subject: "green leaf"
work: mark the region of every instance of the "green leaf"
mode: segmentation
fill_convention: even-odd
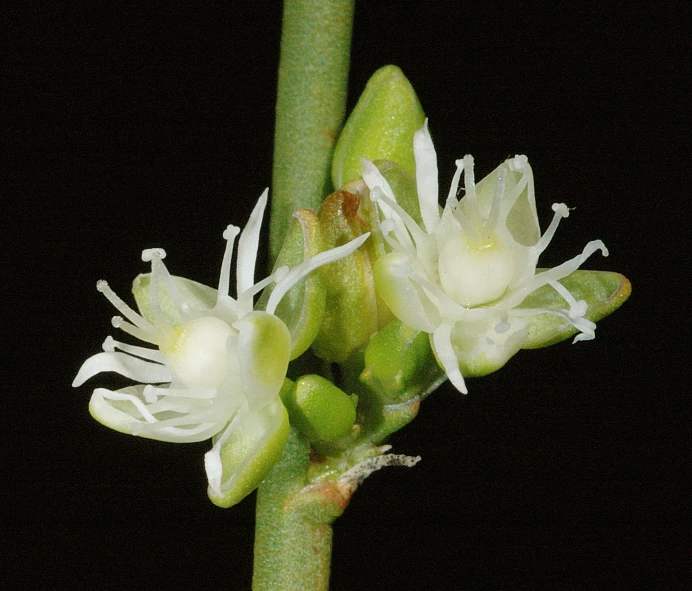
[[[424,124],[425,115],[413,88],[398,66],[388,65],[376,71],[370,79],[349,118],[337,142],[332,163],[332,179],[334,188],[338,189],[351,180],[362,176],[362,165],[359,158],[365,158],[371,160],[388,160],[398,163],[410,174],[415,174],[415,161],[413,151],[413,133]]]
[[[627,300],[631,292],[631,285],[628,279],[622,275],[614,272],[577,270],[560,281],[577,300],[585,300],[589,306],[585,318],[595,322],[612,313]],[[529,325],[529,334],[522,348],[529,349],[549,346],[573,336],[577,331],[571,324],[560,317],[547,313],[527,318]],[[519,308],[533,308],[566,309],[566,302],[551,286],[546,285],[534,292],[523,301]]]
[[[308,349],[319,332],[324,316],[326,301],[326,287],[322,269],[317,269],[301,280],[285,294],[274,312],[287,326],[291,335],[292,345],[290,360],[298,357]],[[277,257],[274,269],[284,265],[293,268],[323,251],[318,218],[314,212],[307,210],[299,210],[293,213],[293,223]],[[258,308],[263,309],[272,291],[271,287],[265,290],[258,303]]]

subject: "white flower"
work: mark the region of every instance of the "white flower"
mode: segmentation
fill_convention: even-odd
[[[113,292],[105,281],[98,281],[97,287],[122,315],[113,317],[113,326],[147,343],[155,345],[157,349],[128,345],[108,337],[103,346],[104,351],[85,360],[72,385],[77,387],[98,373],[112,371],[141,383],[115,391],[99,388],[94,390],[90,403],[90,412],[98,421],[118,431],[164,441],[195,442],[215,437],[213,448],[204,458],[211,492],[219,496],[229,482],[222,482],[222,445],[231,438],[242,450],[235,460],[247,462],[285,421],[287,434],[287,417],[278,395],[285,379],[291,348],[291,338],[288,328],[274,313],[279,302],[291,287],[316,268],[349,255],[367,239],[367,234],[345,245],[319,254],[292,269],[281,267],[268,277],[256,283],[254,279],[260,229],[268,193],[265,189],[238,240],[236,299],[229,294],[230,273],[234,242],[241,229],[230,224],[223,235],[227,242],[217,291],[189,280],[171,276],[163,262],[166,253],[160,248],[143,250],[142,259],[151,262],[149,300],[140,306],[141,315],[131,308]],[[264,310],[254,310],[254,296],[275,283]]]
[[[499,368],[520,349],[526,340],[531,316],[547,313],[561,316],[579,331],[573,342],[594,338],[595,324],[585,318],[587,303],[574,298],[558,281],[573,272],[597,249],[607,256],[607,250],[600,240],[589,242],[581,254],[552,269],[536,273],[538,258],[551,241],[561,218],[570,215],[566,204],[553,204],[554,217],[546,232],[541,236],[536,210],[532,170],[525,155],[512,157],[476,185],[473,173],[473,158],[468,155],[456,162],[457,167],[443,210],[438,205],[437,159],[426,124],[414,134],[417,188],[423,227],[419,226],[399,205],[388,183],[372,163],[364,160],[363,178],[383,217],[381,230],[392,251],[379,258],[375,266],[375,279],[378,293],[396,316],[407,325],[430,334],[431,346],[453,385],[463,393],[467,392],[462,374],[483,375]],[[530,293],[545,285],[552,286],[565,301],[565,309],[523,308],[521,304]],[[458,201],[457,192],[462,172],[464,176],[465,195]]]

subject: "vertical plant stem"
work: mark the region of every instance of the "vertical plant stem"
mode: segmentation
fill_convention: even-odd
[[[259,488],[257,499],[253,591],[326,591],[329,585],[332,539],[331,523],[342,512],[348,500],[333,492],[324,495],[324,491],[305,492],[310,451],[309,445],[292,429],[282,457]]]
[[[275,260],[291,220],[291,212],[301,208],[317,210],[321,202],[330,191],[330,168],[333,149],[344,117],[354,6],[355,0],[284,0],[284,7],[277,97],[273,171],[273,184],[270,229],[270,256]]]

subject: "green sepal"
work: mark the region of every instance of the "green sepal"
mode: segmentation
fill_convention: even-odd
[[[300,377],[289,389],[284,389],[282,399],[289,413],[290,421],[309,441],[334,441],[350,433],[356,420],[356,413],[357,397],[348,395],[325,378],[313,374]]]
[[[389,160],[397,163],[411,174],[415,174],[415,160],[413,150],[413,135],[424,123],[425,115],[413,88],[398,66],[388,65],[377,70],[369,80],[353,111],[349,117],[336,145],[332,162],[332,177],[333,185],[337,190],[352,179],[360,178],[362,174],[361,157],[370,160]]]
[[[220,507],[227,508],[237,504],[258,487],[271,468],[277,463],[281,456],[288,437],[290,427],[288,414],[279,397],[258,411],[240,411],[238,415],[232,422],[232,431],[220,448],[220,456],[223,469],[222,491],[215,491],[208,487],[208,495],[212,502]],[[214,444],[219,439],[218,435],[213,440]]]
[[[360,376],[360,380],[384,399],[393,402],[401,402],[426,394],[430,387],[439,383],[444,377],[444,373],[435,361],[427,333],[411,328],[397,319],[384,326],[370,341],[364,353],[365,368]]]
[[[327,287],[327,303],[322,326],[312,346],[313,352],[319,357],[330,362],[343,362],[357,351],[363,349],[379,325],[378,303],[372,271],[370,245],[369,241],[352,255],[324,266],[322,275]],[[325,199],[319,213],[320,229],[325,250],[338,247],[361,235],[371,228],[360,213],[361,198],[356,195],[343,191],[338,191]]]
[[[595,322],[612,313],[626,301],[631,292],[631,285],[628,279],[619,273],[602,271],[577,270],[559,281],[566,287],[576,300],[586,300],[588,307],[585,317]],[[522,348],[527,349],[539,348],[555,344],[576,334],[577,330],[563,318],[547,313],[525,318],[529,324],[529,335]],[[534,308],[565,309],[566,305],[564,299],[548,284],[531,293],[517,308]],[[544,269],[536,269],[539,274]]]
[[[359,409],[365,419],[362,424],[361,433],[358,441],[377,445],[383,443],[387,437],[403,428],[417,416],[421,403],[421,397],[417,396],[403,402],[392,404],[383,404],[381,397],[373,392],[366,394],[361,394],[359,401]],[[447,378],[443,378],[434,387],[438,386]]]
[[[182,277],[172,276],[173,282],[185,301],[194,308],[201,309],[209,309],[215,306],[217,298],[217,290],[191,280]],[[139,274],[133,282],[132,291],[138,308],[142,316],[150,322],[154,322],[151,306],[151,273]],[[158,283],[158,300],[164,315],[168,321],[174,324],[180,321],[180,317],[163,280]]]
[[[326,302],[326,288],[322,269],[317,269],[301,280],[286,293],[276,308],[275,315],[285,323],[290,332],[292,345],[290,359],[295,359],[304,353],[311,345],[318,333],[323,320]],[[304,209],[293,212],[293,222],[280,251],[274,266],[274,270],[282,266],[293,268],[323,251],[318,218],[314,212]],[[265,289],[256,307],[264,309],[273,287]]]
[[[416,183],[415,173],[410,173],[402,166],[394,162],[387,160],[377,160],[374,163],[389,184],[396,198],[397,203],[417,222],[420,227],[424,227],[420,212],[420,205]]]

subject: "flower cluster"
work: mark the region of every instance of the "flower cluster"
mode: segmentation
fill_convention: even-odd
[[[477,184],[474,179],[473,158],[468,155],[456,162],[456,169],[443,210],[438,205],[437,158],[426,123],[414,135],[416,181],[422,227],[398,203],[390,185],[374,164],[363,159],[363,178],[383,218],[380,227],[390,251],[377,261],[374,272],[378,294],[404,324],[430,334],[431,346],[450,380],[459,391],[467,393],[463,375],[485,375],[503,365],[525,344],[532,318],[545,313],[562,317],[578,331],[575,341],[594,338],[595,324],[586,318],[587,304],[582,300],[577,301],[559,281],[573,272],[597,249],[607,256],[607,250],[600,240],[590,241],[579,255],[552,269],[536,272],[538,258],[551,241],[561,219],[570,215],[567,206],[561,203],[553,205],[554,217],[546,232],[541,236],[536,209],[532,171],[527,158],[519,155],[509,159]],[[565,308],[523,308],[522,303],[532,293],[547,284],[564,299]],[[457,195],[462,173],[464,177],[465,195],[459,200]]]
[[[244,230],[230,224],[223,235],[227,243],[217,290],[186,279],[171,276],[163,262],[166,253],[158,247],[143,251],[142,260],[151,263],[151,274],[137,277],[134,292],[147,292],[139,303],[140,314],[131,308],[113,292],[105,281],[99,281],[97,287],[122,315],[113,317],[113,326],[157,348],[128,345],[108,337],[103,345],[104,351],[84,361],[72,385],[77,387],[98,373],[112,371],[140,383],[116,391],[100,388],[94,390],[90,403],[90,413],[101,423],[118,431],[164,441],[193,442],[214,438],[213,448],[204,456],[211,498],[221,499],[244,478],[253,461],[267,452],[267,445],[273,441],[273,456],[279,455],[288,432],[288,417],[278,395],[285,378],[291,350],[291,335],[283,321],[275,315],[277,305],[293,286],[316,268],[349,255],[367,239],[367,234],[344,245],[319,254],[292,268],[280,267],[263,280],[255,282],[255,268],[261,223],[269,192],[265,191],[256,205]],[[239,234],[236,272],[236,298],[230,295],[230,273],[235,240]],[[264,310],[255,310],[254,297],[271,284],[272,289]],[[234,442],[234,454],[224,453],[224,443]]]

